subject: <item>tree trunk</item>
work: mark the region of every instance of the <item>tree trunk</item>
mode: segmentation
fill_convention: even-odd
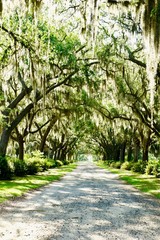
[[[10,136],[11,132],[10,128],[6,129],[4,129],[1,136],[0,143],[0,156],[3,156],[3,158],[6,154],[6,152]]]
[[[133,147],[129,146],[127,156],[127,160],[130,161],[132,160],[132,148]]]
[[[125,161],[125,154],[126,146],[126,142],[124,142],[121,144],[120,151],[120,161],[123,162]]]
[[[140,140],[139,139],[135,137],[134,140],[134,148],[133,152],[134,158],[134,162],[137,162],[139,157],[140,149]]]
[[[142,160],[144,161],[148,161],[149,146],[150,144],[150,136],[149,138],[144,140],[143,143],[143,153]]]
[[[144,148],[143,149],[143,153],[142,160],[147,162],[148,160],[148,148],[146,147]]]
[[[24,109],[22,111],[13,121],[10,126],[11,127],[5,128],[3,129],[0,141],[0,156],[5,156],[6,154],[6,152],[9,140],[11,133],[17,126],[26,115],[33,107],[33,104],[32,103],[30,104]]]
[[[118,161],[120,160],[120,149],[118,145],[117,145],[114,151],[114,155],[113,160]]]
[[[5,156],[11,132],[15,129],[24,117],[33,109],[34,105],[35,104],[31,103],[26,106],[14,120],[10,123],[10,127],[8,129],[4,128],[2,131],[2,133],[0,141],[0,156]],[[51,86],[50,85],[46,91],[46,95],[56,88],[64,84],[73,76],[78,72],[78,69],[76,69],[68,75],[65,79],[60,82],[59,81],[56,85],[54,82]],[[12,109],[25,97],[28,92],[31,93],[32,89],[33,88],[28,88],[26,92],[24,91],[15,99],[13,101],[11,104],[13,105],[11,106],[12,105],[7,106]],[[43,95],[38,92],[37,93],[36,98],[36,102],[37,102],[42,99]],[[4,111],[4,117],[6,117],[8,116],[8,112]]]
[[[144,161],[148,161],[149,145],[150,147],[151,140],[150,135],[151,137],[151,131],[149,128],[146,134],[145,134],[142,132],[140,132],[142,146],[142,150],[143,154],[142,159]]]
[[[19,158],[20,160],[24,160],[24,143],[23,136],[21,135],[18,136],[19,152]]]
[[[53,126],[56,122],[58,118],[56,117],[54,117],[52,121],[51,121],[44,134],[41,140],[40,147],[40,151],[43,152],[44,151],[44,147],[48,136]]]

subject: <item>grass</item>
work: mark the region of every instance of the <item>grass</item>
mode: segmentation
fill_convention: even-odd
[[[3,202],[12,198],[19,197],[21,196],[28,191],[31,190],[35,189],[48,184],[51,182],[56,181],[58,180],[68,172],[70,172],[74,169],[75,169],[77,165],[75,164],[69,164],[71,165],[66,165],[59,168],[51,169],[48,170],[48,171],[40,173],[36,175],[28,175],[24,177],[16,177],[12,180],[0,180],[0,203],[4,203]]]
[[[108,167],[105,163],[101,162],[98,162],[97,165],[102,168],[106,169],[114,173],[118,174],[120,179],[125,181],[141,191],[142,192],[146,193],[160,199],[160,179],[157,178],[151,175],[150,175],[135,173],[131,171],[118,169],[114,169],[110,167]]]

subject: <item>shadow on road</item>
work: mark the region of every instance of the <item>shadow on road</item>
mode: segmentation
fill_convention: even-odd
[[[4,224],[15,226],[15,230],[11,232],[9,240],[16,236],[16,239],[32,239],[55,240],[76,240],[80,239],[87,240],[125,239],[158,240],[160,235],[160,205],[157,201],[142,194],[130,186],[117,179],[117,176],[102,169],[98,168],[92,164],[83,163],[73,172],[67,175],[60,181],[49,185],[41,190],[29,194],[26,199],[17,202],[13,202],[11,206],[7,206],[4,210],[0,224],[0,237],[5,236],[7,227],[4,228]]]

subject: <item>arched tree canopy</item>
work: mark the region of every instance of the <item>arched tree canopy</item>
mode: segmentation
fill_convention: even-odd
[[[4,156],[8,154],[13,155],[18,154],[19,158],[23,159],[25,153],[38,149],[52,158],[59,159],[64,159],[76,157],[80,154],[92,154],[105,159],[119,159],[123,162],[125,157],[129,159],[133,157],[136,161],[140,152],[144,161],[148,159],[148,152],[151,151],[154,155],[159,154],[158,146],[160,134],[160,113],[159,108],[160,104],[159,83],[160,71],[159,67],[160,45],[160,0],[149,0],[145,1],[139,0],[110,0],[106,1],[100,0],[86,0],[82,1],[76,0],[59,1],[27,0],[22,1],[18,0],[0,0],[0,7],[0,64],[0,108],[1,112],[0,119],[0,155]]]

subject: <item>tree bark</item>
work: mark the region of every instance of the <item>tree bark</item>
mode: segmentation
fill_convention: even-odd
[[[23,137],[20,133],[18,136],[19,152],[19,158],[20,160],[24,160],[24,142]]]
[[[2,133],[0,141],[0,156],[5,156],[7,148],[10,135],[13,130],[14,129],[15,129],[22,120],[31,110],[34,106],[34,105],[35,104],[31,103],[27,105],[16,118],[15,118],[7,129],[7,131],[5,127],[2,131]],[[59,82],[56,84],[52,84],[46,91],[46,95],[50,93],[53,90],[58,87],[62,85],[70,79],[74,74],[78,72],[78,70],[74,70],[73,72],[68,75],[65,79],[60,82]],[[36,98],[36,102],[37,102],[42,99],[43,95],[38,92],[37,93]],[[19,96],[18,102],[20,102],[20,99],[23,99],[24,95],[28,93],[23,92],[23,93],[20,98]],[[4,113],[4,117],[7,117],[7,114],[9,113]],[[17,102],[17,100],[15,104],[14,102],[14,106],[13,109],[16,106]],[[32,90],[31,88],[30,91]],[[6,133],[6,137],[5,135]]]
[[[147,162],[148,161],[148,157],[150,142],[150,136],[147,137],[149,138],[144,139],[143,144],[142,148],[143,146],[143,153],[142,160]]]
[[[148,150],[148,146],[144,146],[143,149],[143,153],[142,160],[146,162],[148,161],[148,155],[149,151]]]
[[[129,146],[127,156],[127,160],[130,161],[132,160],[132,146]]]
[[[9,140],[11,133],[17,126],[26,115],[33,107],[33,104],[32,103],[30,104],[24,109],[22,111],[13,121],[10,126],[11,127],[6,127],[3,129],[0,141],[0,156],[5,156],[6,154],[6,152]]]
[[[48,136],[53,126],[56,122],[58,118],[56,117],[54,117],[52,121],[51,121],[44,134],[41,140],[40,149],[41,153],[42,152],[44,151],[44,147]]]
[[[125,161],[125,154],[126,146],[126,142],[124,142],[121,144],[120,151],[120,161],[123,162]]]
[[[9,128],[4,128],[4,129],[1,136],[0,143],[0,156],[1,156],[5,157],[8,144],[11,132],[11,129]]]
[[[134,162],[137,162],[139,157],[140,147],[140,141],[137,139],[135,139],[134,142],[134,153],[133,151],[134,157]]]

